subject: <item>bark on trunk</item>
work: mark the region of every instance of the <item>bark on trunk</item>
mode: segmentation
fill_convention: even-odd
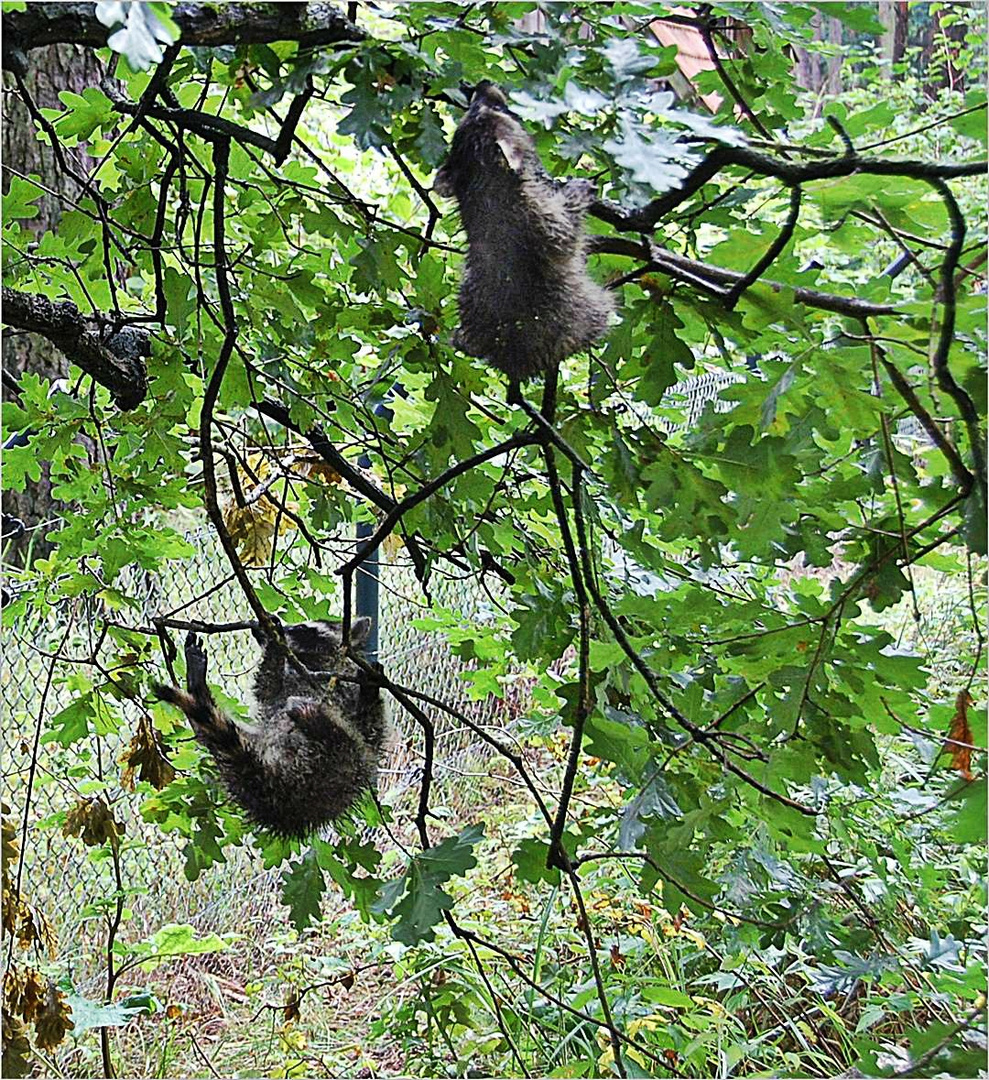
[[[903,59],[907,42],[908,4],[903,0],[879,0],[879,18],[884,28],[881,43],[882,54],[886,64],[882,73],[886,79],[893,79],[893,66]]]
[[[57,92],[67,89],[80,94],[84,88],[98,84],[103,69],[92,50],[83,50],[73,46],[56,46],[32,52],[32,64],[23,81],[37,105],[42,108],[61,108]],[[2,156],[6,167],[3,172],[5,190],[12,174],[37,175],[53,190],[61,190],[72,181],[57,177],[53,154],[47,143],[36,140],[34,124],[16,91],[3,94]],[[52,545],[44,539],[45,523],[59,517],[59,506],[52,497],[47,465],[39,482],[29,482],[24,492],[3,491],[3,513],[23,521],[28,531],[9,542],[4,558],[22,565],[29,559],[49,553]],[[26,370],[51,379],[65,377],[69,363],[50,342],[33,334],[4,330],[1,355],[4,373],[3,400],[11,399],[10,379],[15,380]],[[39,235],[57,227],[62,212],[58,199],[45,195],[37,201],[38,215],[25,224]],[[73,167],[85,172],[92,164],[84,147],[64,151]],[[6,431],[5,438],[13,438],[19,433]]]
[[[796,55],[796,81],[800,87],[824,98],[837,96],[841,90],[841,80],[840,76],[841,60],[840,54],[824,61],[819,53],[798,47],[795,51]],[[829,18],[818,10],[810,21],[814,32],[814,39],[840,45],[842,40],[842,25],[839,19]],[[815,115],[821,104],[819,100]]]

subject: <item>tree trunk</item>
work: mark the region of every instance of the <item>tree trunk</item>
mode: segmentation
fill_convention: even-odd
[[[903,0],[879,0],[879,18],[884,28],[881,40],[882,55],[886,62],[883,72],[885,79],[893,79],[893,66],[903,59],[907,42],[908,4]]]
[[[58,177],[52,148],[35,137],[35,125],[18,93],[9,90],[4,94],[2,146],[5,191],[11,175],[39,175],[48,187],[75,197],[74,184],[68,177]],[[54,46],[34,52],[23,84],[39,108],[61,108],[57,92],[67,89],[80,94],[85,87],[98,85],[103,70],[93,51],[70,46]],[[3,492],[3,513],[21,520],[28,531],[10,541],[4,558],[23,565],[28,558],[49,553],[51,546],[44,538],[45,523],[59,516],[59,508],[52,495],[47,465],[39,482],[29,481],[24,492]],[[69,361],[52,345],[38,336],[4,330],[2,345],[2,360],[4,372],[3,400],[15,397],[11,385],[25,370],[53,379],[66,376]],[[37,202],[39,214],[25,223],[39,236],[56,227],[63,211],[58,199],[44,194]],[[71,167],[85,173],[93,164],[84,147],[63,150]],[[17,438],[18,432],[5,431],[5,439]],[[15,257],[8,255],[8,267]]]
[[[797,56],[796,81],[800,87],[823,97],[837,97],[841,91],[840,67],[841,69],[841,55],[829,57],[825,65],[820,54],[798,47],[795,51]],[[840,20],[827,17],[819,11],[813,15],[811,22],[815,40],[840,45],[842,40],[842,25]],[[819,110],[819,102],[815,115]]]
[[[823,89],[824,97],[836,98],[841,95],[842,87],[841,76],[842,56],[840,52],[828,58],[825,79]],[[843,25],[839,19],[835,18],[826,19],[827,40],[831,44],[840,46],[842,42]]]
[[[797,46],[795,50],[797,59],[796,78],[797,83],[801,88],[816,94],[821,88],[821,59],[819,54]],[[820,40],[820,29],[822,18],[819,12],[815,12],[811,21],[815,40]]]

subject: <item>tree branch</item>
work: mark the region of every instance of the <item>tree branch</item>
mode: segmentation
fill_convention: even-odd
[[[543,440],[543,449],[551,497],[561,533],[564,549],[577,603],[579,624],[578,677],[578,695],[575,707],[570,746],[556,813],[551,830],[547,865],[572,873],[573,868],[562,841],[579,765],[585,726],[592,709],[590,674],[590,604],[583,578],[582,557],[585,568],[590,561],[585,551],[579,556],[569,524],[552,443],[548,438]],[[583,495],[582,466],[573,463],[571,497],[575,504]]]
[[[151,118],[168,122],[210,140],[220,137],[234,140],[245,145],[251,145],[271,155],[278,166],[283,163],[289,151],[301,113],[313,94],[314,88],[310,77],[304,91],[293,99],[279,135],[273,138],[220,116],[190,108],[177,108],[140,102],[131,102],[107,84],[102,87],[118,112],[140,119]]]
[[[271,43],[281,41],[296,41],[302,47],[316,47],[359,42],[366,37],[365,33],[348,20],[337,7],[328,3],[234,3],[214,4],[178,3],[170,8],[169,15],[180,28],[182,46],[209,46]],[[2,17],[3,41],[3,68],[23,71],[26,51],[53,44],[72,44],[97,48],[106,47],[108,30],[97,18],[94,3],[29,3],[23,11],[5,11]]]
[[[985,505],[987,494],[986,460],[983,435],[980,427],[978,410],[969,394],[957,382],[948,365],[949,355],[954,339],[957,300],[954,276],[964,244],[966,226],[956,200],[942,179],[932,179],[928,182],[941,197],[948,213],[950,225],[950,243],[942,263],[938,298],[943,305],[942,322],[933,361],[933,366],[938,385],[955,403],[968,431],[971,451],[975,467],[975,476]]]
[[[671,252],[647,239],[637,241],[622,237],[595,236],[590,238],[590,247],[596,253],[624,255],[640,259],[645,263],[643,270],[657,270],[674,279],[727,301],[729,289],[745,279],[745,274],[696,260]],[[804,305],[860,319],[876,316],[897,314],[896,306],[889,304],[879,304],[802,287],[794,287],[794,300]],[[773,280],[763,279],[763,284],[775,290],[791,287]]]
[[[396,501],[348,461],[320,428],[315,426],[306,431],[292,420],[289,410],[280,403],[266,399],[254,402],[254,407],[260,414],[269,418],[306,439],[318,455],[356,491],[387,515],[393,512],[397,505]],[[404,539],[419,580],[424,578],[426,567],[426,558],[415,535],[406,535]]]
[[[864,327],[881,363],[894,387],[913,414],[921,424],[928,436],[945,457],[951,468],[954,478],[966,495],[971,489],[973,478],[954,446],[948,439],[928,410],[923,405],[910,383],[888,357],[869,330],[868,323],[864,321]]]
[[[374,533],[361,544],[352,558],[337,569],[338,574],[351,574],[367,557],[375,551],[401,520],[404,514],[430,497],[455,478],[492,459],[520,447],[534,444],[537,440],[532,434],[523,432],[461,461],[392,506]]]
[[[724,65],[713,40],[711,28],[707,21],[702,19],[698,21],[698,29],[708,54],[719,77],[738,107],[762,136],[767,139],[771,138],[770,133],[759,119],[736,85]]]
[[[641,209],[626,211],[616,204],[601,200],[590,206],[590,214],[622,231],[650,233],[669,212],[692,195],[724,168],[738,166],[767,177],[774,177],[790,187],[819,180],[835,179],[857,174],[885,176],[903,176],[930,182],[986,174],[987,161],[942,164],[905,159],[868,158],[855,155],[849,155],[799,164],[779,159],[744,146],[719,145],[688,175],[681,187],[654,200]]]
[[[292,420],[288,409],[280,403],[267,399],[252,403],[257,411],[306,439],[317,454],[350,484],[352,488],[387,515],[393,514],[399,504],[389,495],[346,459],[319,427],[304,429]],[[412,561],[418,580],[424,580],[427,562],[421,546],[421,538],[414,533],[403,533],[403,539]],[[515,576],[487,551],[479,550],[482,570],[490,570],[509,586],[515,583]],[[463,568],[464,564],[449,552],[441,552],[442,557]],[[462,542],[453,549],[465,557],[468,552]],[[452,479],[449,471],[443,475],[443,483]]]
[[[759,280],[763,272],[777,259],[791,239],[798,219],[801,201],[801,187],[795,186],[791,188],[790,209],[784,225],[775,239],[768,249],[747,274],[730,288],[725,299],[725,304],[729,311],[733,309],[744,292]]]
[[[2,289],[3,321],[9,327],[39,334],[54,344],[73,363],[110,391],[116,405],[121,409],[134,409],[147,395],[147,374],[143,358],[150,355],[150,337],[146,330],[128,325],[114,329],[108,319],[85,317],[72,301],[53,301],[43,296],[24,293],[4,285]]]
[[[212,437],[213,415],[226,369],[233,352],[238,330],[228,279],[225,237],[225,185],[227,180],[230,144],[228,139],[218,138],[213,141],[214,195],[213,242],[217,284],[224,327],[224,337],[216,362],[205,389],[199,428],[200,449],[203,471],[205,508],[243,593],[257,619],[259,629],[266,638],[283,646],[283,635],[259,599],[227,529],[218,500]]]

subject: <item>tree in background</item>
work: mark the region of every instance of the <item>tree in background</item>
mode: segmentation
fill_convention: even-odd
[[[51,145],[37,139],[27,102],[38,108],[58,108],[60,92],[79,93],[99,80],[103,68],[92,52],[67,45],[53,45],[37,52],[18,85],[21,93],[5,93],[2,136],[3,190],[7,192],[12,177],[54,177],[59,175]],[[39,480],[30,482],[24,491],[3,490],[3,512],[21,524],[4,523],[5,540],[10,537],[4,558],[23,560],[29,551],[38,556],[49,553],[51,545],[43,536],[57,514],[46,465]],[[15,384],[20,374],[26,370],[55,381],[67,374],[68,364],[63,354],[43,337],[23,333],[5,334],[3,339],[4,401],[16,396]],[[59,197],[44,192],[34,203],[36,215],[25,220],[26,228],[40,238],[47,231],[56,230],[63,206]],[[65,157],[77,170],[86,171],[93,165],[84,143],[66,150]],[[18,434],[7,429],[5,437],[16,439]]]

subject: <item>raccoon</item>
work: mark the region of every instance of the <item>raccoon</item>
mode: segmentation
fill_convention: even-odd
[[[453,344],[467,354],[484,359],[509,377],[511,390],[517,395],[518,383],[541,373],[555,371],[561,361],[599,339],[605,332],[613,305],[610,294],[589,276],[583,220],[596,195],[593,184],[583,180],[555,181],[544,169],[532,139],[495,84],[483,81],[475,88],[469,107],[454,135],[447,158],[435,177],[434,188],[441,196],[456,198],[469,245],[459,295],[460,324]]]
[[[379,689],[372,678],[343,653],[340,624],[315,620],[283,628],[287,645],[310,673],[304,676],[272,642],[265,642],[263,657],[254,679],[253,726],[235,722],[219,711],[206,684],[207,657],[196,633],[188,633],[185,646],[187,691],[159,684],[153,688],[157,697],[178,706],[189,718],[196,738],[212,755],[228,793],[254,823],[284,837],[305,837],[341,816],[365,790],[374,788],[387,729]],[[350,646],[361,646],[370,632],[370,619],[358,618],[352,624]]]

